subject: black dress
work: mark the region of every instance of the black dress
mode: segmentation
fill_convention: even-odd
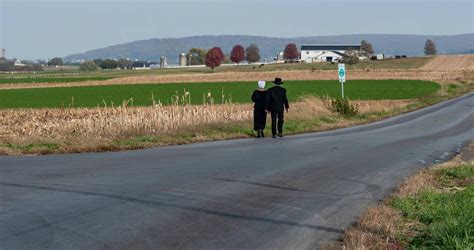
[[[266,123],[266,118],[267,114],[265,110],[266,106],[266,97],[267,91],[263,91],[255,90],[253,93],[251,98],[254,103],[254,130],[257,131],[261,129],[265,129]]]

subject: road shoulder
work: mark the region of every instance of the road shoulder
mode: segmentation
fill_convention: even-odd
[[[472,232],[469,228],[473,220],[474,203],[459,201],[474,200],[474,140],[462,152],[450,161],[424,169],[415,175],[408,178],[382,203],[365,211],[354,226],[345,231],[343,242],[344,247],[351,249],[404,249],[413,247],[418,248],[443,248],[456,246],[460,248],[468,248],[474,244]]]

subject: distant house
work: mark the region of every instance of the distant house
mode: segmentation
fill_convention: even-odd
[[[301,45],[301,60],[305,62],[337,62],[341,60],[345,52],[349,50],[353,50],[357,52],[360,51],[360,45],[356,44],[334,45],[319,45]]]
[[[18,58],[16,61],[15,59],[14,66],[21,67],[26,66],[26,65],[22,63]]]
[[[155,62],[136,61],[132,63],[132,69],[135,70],[149,69],[155,65],[159,64]]]

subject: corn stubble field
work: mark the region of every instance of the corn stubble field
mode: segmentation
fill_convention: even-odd
[[[51,145],[64,144],[59,152],[94,151],[114,141],[151,135],[155,137],[166,136],[172,136],[177,133],[184,132],[201,134],[209,127],[218,126],[222,128],[236,123],[249,128],[243,132],[249,134],[251,130],[250,122],[253,117],[253,107],[248,104],[228,104],[182,105],[139,107],[116,107],[72,109],[18,109],[0,110],[0,154],[17,154],[23,151],[34,153],[47,153],[52,150],[57,152],[56,148],[46,148]],[[293,104],[287,119],[300,120],[322,117],[329,119],[328,124],[321,124],[321,128],[338,127],[348,125],[357,121],[343,118],[329,110],[320,98],[309,97],[301,101]],[[359,101],[355,102],[362,114],[378,112],[387,112],[405,107],[412,102],[405,100],[387,100],[385,101]],[[195,141],[204,141],[210,139],[219,139],[221,135],[217,134],[207,138],[194,138]],[[173,144],[181,142],[168,141],[164,144]],[[23,149],[12,145],[24,145]],[[340,124],[333,124],[338,120]]]

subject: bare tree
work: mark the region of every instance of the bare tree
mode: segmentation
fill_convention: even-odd
[[[347,64],[351,65],[355,64],[359,62],[359,58],[356,51],[355,52],[352,48],[348,48],[345,52],[342,59],[342,62]]]
[[[361,43],[361,48],[360,48],[363,53],[369,55],[374,54],[374,50],[372,44],[364,40],[362,40]]]

